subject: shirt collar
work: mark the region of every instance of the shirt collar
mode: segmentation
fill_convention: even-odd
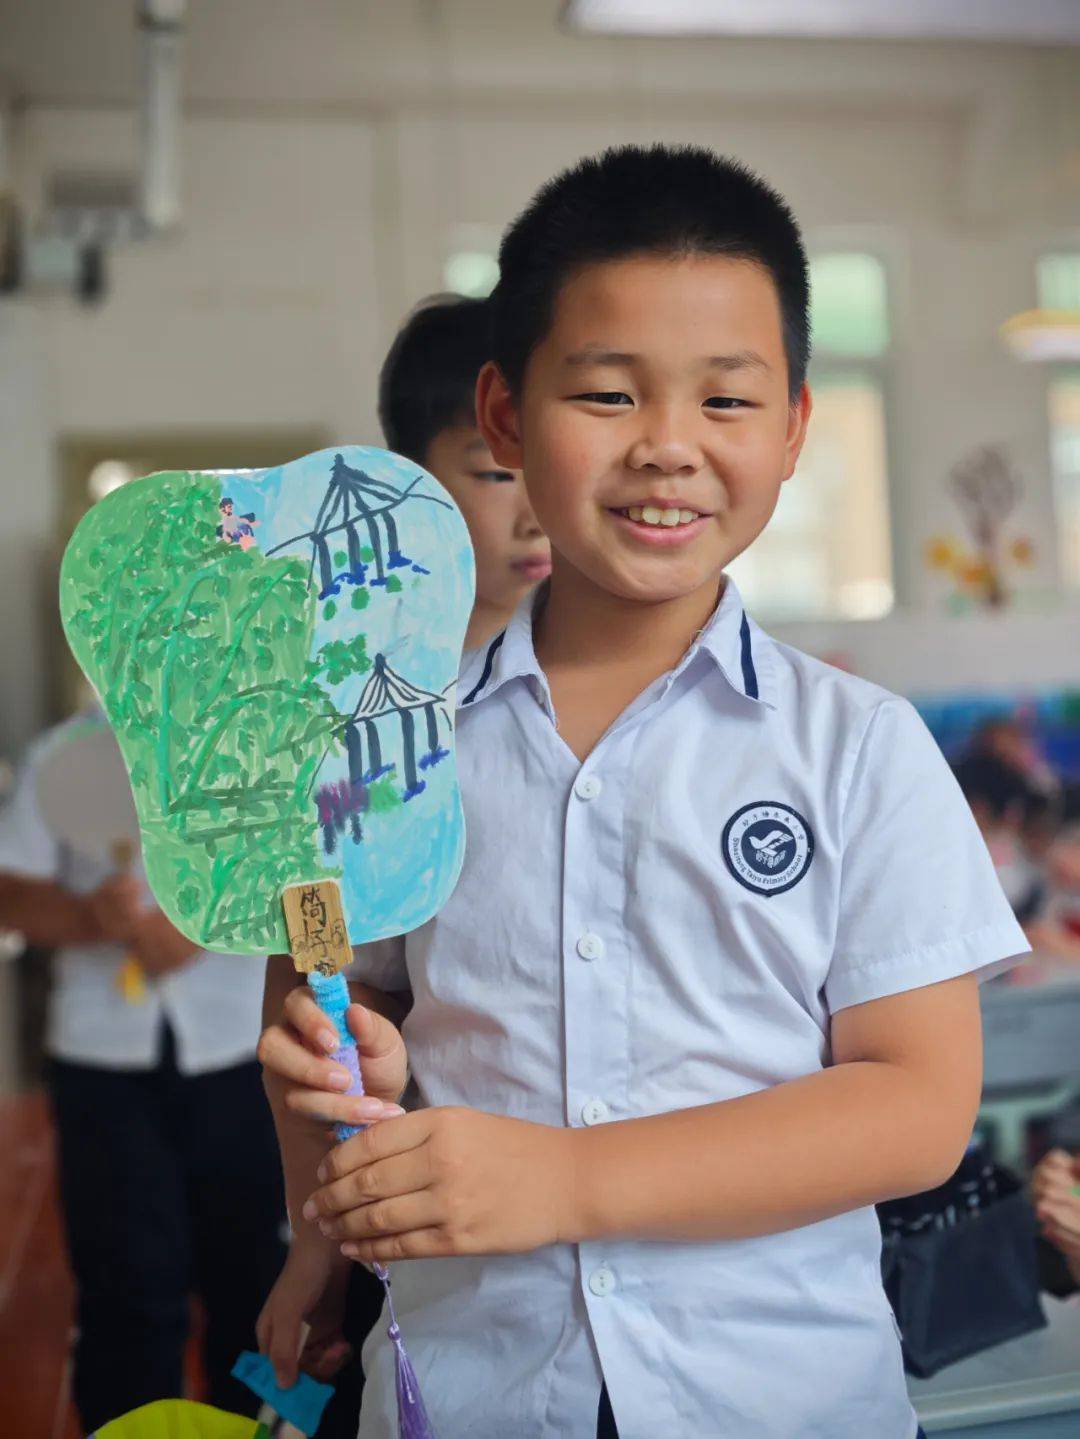
[[[519,678],[532,679],[546,699],[548,709],[552,709],[546,678],[535,655],[532,638],[532,619],[538,592],[534,591],[523,597],[505,629],[492,640],[485,649],[478,651],[462,676],[460,706],[467,706],[491,696],[509,680]]]
[[[701,652],[709,656],[737,694],[774,709],[770,639],[748,617],[735,582],[728,577],[721,600],[671,676],[681,673]],[[537,595],[535,591],[523,598],[506,628],[484,650],[478,651],[463,677],[461,705],[466,706],[491,696],[508,681],[519,677],[529,681],[549,712],[553,712],[547,681],[533,648],[532,624]]]
[[[719,603],[703,629],[698,634],[680,665],[684,667],[699,650],[709,655],[735,692],[770,708],[775,708],[771,640],[748,615],[735,582],[726,577],[724,591]]]

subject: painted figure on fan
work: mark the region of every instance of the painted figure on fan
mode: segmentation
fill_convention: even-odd
[[[220,502],[219,507],[222,518],[218,530],[219,538],[223,538],[226,542],[238,545],[242,550],[248,550],[256,544],[254,528],[259,522],[253,512],[237,516],[234,512],[234,501],[226,496]]]

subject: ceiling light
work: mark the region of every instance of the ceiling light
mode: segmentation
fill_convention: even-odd
[[[654,0],[566,0],[562,14],[563,23],[573,31],[644,36],[689,35],[852,38],[963,39],[1049,44],[1080,44],[1080,7],[1075,0],[920,0],[786,0]]]
[[[87,482],[87,491],[92,502],[97,502],[134,478],[136,473],[134,468],[129,462],[113,459],[106,459],[95,464],[91,470]]]
[[[1000,335],[1006,345],[1018,359],[1030,362],[1080,362],[1080,310],[1052,310],[1040,309],[1023,312],[1009,319],[1001,326]]]

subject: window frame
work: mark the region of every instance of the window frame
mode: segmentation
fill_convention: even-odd
[[[899,467],[896,445],[895,378],[902,309],[902,295],[907,273],[894,234],[875,229],[829,227],[803,233],[809,267],[817,257],[836,254],[870,255],[880,264],[883,276],[887,340],[883,352],[873,355],[812,347],[807,379],[812,394],[830,380],[856,375],[870,380],[880,396],[883,430],[882,445],[885,473],[885,511],[892,604],[879,616],[860,618],[837,614],[812,616],[780,623],[849,624],[875,623],[892,616],[909,602],[913,587],[901,560],[900,537],[903,523],[909,520],[897,503],[901,487],[894,482]]]
[[[1062,594],[1068,598],[1080,597],[1080,556],[1074,569],[1066,563],[1065,537],[1066,529],[1060,495],[1060,481],[1054,458],[1053,425],[1051,399],[1054,386],[1063,379],[1072,379],[1080,389],[1080,359],[1074,360],[1057,360],[1044,363],[1043,412],[1045,417],[1049,480],[1050,484],[1050,505],[1056,541],[1056,564]],[[1078,493],[1080,491],[1080,469],[1076,472]]]

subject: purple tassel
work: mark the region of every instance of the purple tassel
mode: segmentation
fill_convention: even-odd
[[[387,1333],[395,1348],[396,1386],[398,1409],[399,1439],[437,1439],[426,1411],[415,1373],[405,1347],[394,1311],[389,1274],[385,1266],[374,1264],[375,1272],[383,1284],[390,1315],[390,1322]]]
[[[437,1439],[426,1410],[413,1367],[407,1353],[394,1311],[389,1270],[375,1261],[373,1268],[385,1291],[390,1320],[387,1333],[395,1349],[396,1381],[399,1439]],[[342,1046],[330,1057],[348,1069],[354,1079],[347,1095],[364,1094],[357,1049],[345,1019],[345,1012],[351,1001],[346,980],[340,973],[325,977],[314,970],[308,976],[308,981],[321,1011],[334,1023]],[[366,1127],[343,1124],[335,1125],[336,1140],[343,1142]]]

